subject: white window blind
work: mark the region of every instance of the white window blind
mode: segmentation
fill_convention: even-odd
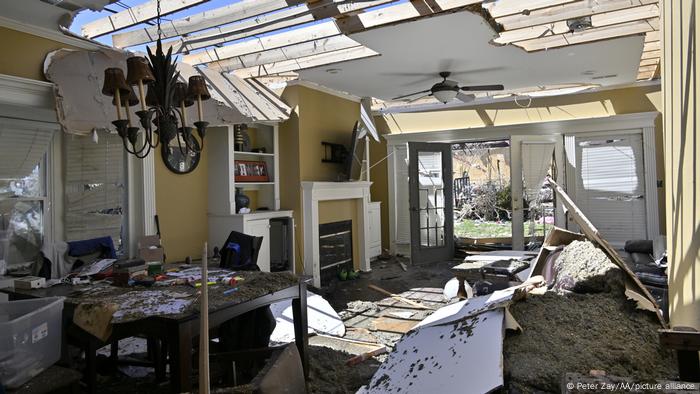
[[[15,179],[29,176],[40,161],[47,152],[54,132],[53,128],[36,125],[37,122],[21,121],[0,117],[0,179]]]
[[[642,136],[635,134],[605,137],[577,138],[576,151],[577,170],[576,199],[578,206],[609,242],[616,246],[622,245],[628,239],[646,239],[646,211]]]
[[[125,202],[125,172],[123,144],[117,135],[101,133],[97,144],[88,136],[66,136],[64,161],[66,170],[65,223],[66,241],[74,241],[106,236],[111,236],[117,249],[121,243]]]

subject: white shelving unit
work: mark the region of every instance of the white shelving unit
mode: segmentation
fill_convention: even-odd
[[[234,141],[234,126],[210,127],[207,136],[207,147],[209,158],[209,213],[219,215],[237,215],[237,208],[235,204],[235,197],[236,187],[245,190],[256,190],[257,198],[257,208],[265,207],[270,211],[279,211],[279,180],[277,176],[279,169],[278,140],[278,125],[256,124],[251,124],[247,130],[251,140],[252,148],[264,148],[266,153],[236,151]],[[269,178],[268,182],[236,182],[234,172],[235,160],[258,161],[266,163]]]
[[[258,264],[263,271],[269,271],[275,267],[277,261],[287,261],[287,270],[294,270],[294,225],[291,211],[280,211],[279,184],[279,153],[278,126],[274,124],[249,124],[248,131],[251,142],[251,148],[264,148],[266,152],[245,152],[235,150],[234,135],[234,125],[210,127],[207,134],[208,178],[209,247],[213,250],[215,246],[221,247],[232,230],[250,235],[263,237],[263,242],[258,258]],[[235,160],[258,161],[266,163],[269,180],[265,182],[235,182]],[[241,188],[243,192],[254,191],[256,205],[250,213],[238,214],[235,199],[236,188]]]

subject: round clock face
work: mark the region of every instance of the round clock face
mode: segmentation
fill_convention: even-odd
[[[184,174],[192,172],[198,165],[200,160],[200,147],[198,141],[191,135],[189,139],[189,145],[191,149],[187,150],[185,142],[179,134],[178,137],[172,139],[169,143],[161,145],[161,151],[164,163],[169,170],[178,174]]]

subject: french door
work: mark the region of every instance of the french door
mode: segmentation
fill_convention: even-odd
[[[426,263],[451,260],[454,255],[453,222],[453,190],[452,157],[451,144],[437,143],[408,142],[409,161],[408,165],[409,179],[409,204],[411,243],[411,258],[414,263]]]

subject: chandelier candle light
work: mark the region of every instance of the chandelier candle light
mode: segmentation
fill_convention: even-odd
[[[127,73],[126,78],[122,69],[114,67],[105,69],[105,77],[102,93],[113,98],[112,102],[116,109],[117,119],[112,122],[122,140],[127,152],[141,158],[145,157],[163,141],[162,148],[167,147],[172,139],[176,138],[181,151],[186,154],[192,151],[198,152],[203,149],[206,130],[208,123],[203,120],[202,102],[211,98],[203,76],[196,75],[190,77],[188,83],[178,81],[180,76],[176,69],[176,63],[172,56],[172,47],[165,55],[162,48],[160,21],[160,1],[158,1],[158,37],[155,55],[147,47],[148,57],[135,56],[127,58]],[[199,144],[194,143],[193,128],[189,126],[186,108],[197,102],[198,121],[193,122],[200,140]],[[140,103],[140,110],[136,111],[141,128],[133,126],[129,109]],[[140,129],[143,128],[143,142],[139,144]],[[138,97],[131,87],[137,85]],[[124,110],[126,119],[122,119],[122,106]]]

